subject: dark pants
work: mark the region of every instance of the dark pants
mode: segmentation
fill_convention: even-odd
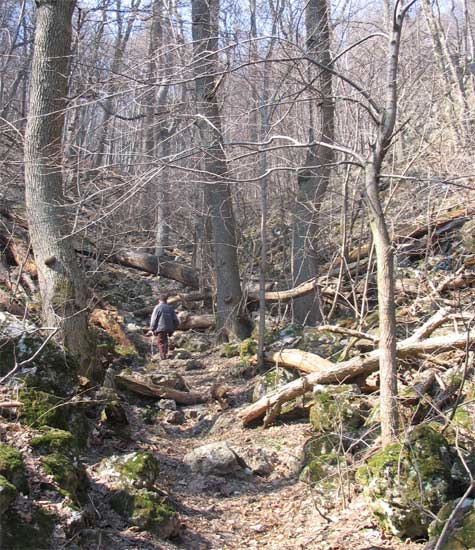
[[[161,359],[166,359],[168,356],[168,338],[169,334],[167,331],[157,332],[157,344]]]

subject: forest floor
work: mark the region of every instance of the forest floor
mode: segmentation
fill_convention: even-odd
[[[279,424],[269,428],[243,428],[237,415],[241,405],[223,410],[218,401],[211,401],[206,404],[179,408],[185,412],[183,425],[175,425],[161,419],[147,424],[143,420],[143,407],[138,400],[135,405],[130,405],[131,435],[129,443],[111,441],[112,449],[98,446],[98,461],[103,451],[109,455],[111,451],[151,450],[159,456],[161,464],[159,487],[171,500],[180,514],[181,526],[179,539],[159,543],[144,532],[133,529],[119,531],[112,523],[107,527],[107,517],[103,517],[104,533],[117,548],[137,548],[236,549],[252,548],[261,549],[376,550],[391,549],[421,550],[424,544],[398,539],[382,534],[378,529],[361,495],[346,486],[337,497],[323,494],[298,479],[299,459],[305,441],[314,434],[308,421],[302,420]],[[242,477],[228,476],[206,476],[192,473],[183,461],[184,456],[193,449],[210,443],[225,440],[237,448],[260,449],[265,448],[272,457],[274,471],[266,477],[251,475]],[[245,394],[256,381],[229,377],[229,372],[239,359],[224,359],[215,354],[195,352],[192,357],[201,363],[202,369],[187,371],[184,361],[167,361],[155,364],[157,369],[148,367],[147,374],[179,373],[193,391],[205,392],[216,382],[225,383],[235,395]],[[89,472],[94,479],[94,467]]]

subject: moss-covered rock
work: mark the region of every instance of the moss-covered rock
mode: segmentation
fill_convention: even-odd
[[[0,518],[16,498],[17,494],[17,490],[15,486],[7,480],[4,476],[0,475]],[[1,545],[1,539],[0,542]]]
[[[70,431],[76,439],[79,445],[83,445],[86,443],[89,431],[89,423],[79,406],[70,403],[52,394],[37,390],[26,388],[19,392],[20,399],[23,404],[20,415],[21,422],[29,426],[36,428],[41,428],[47,426],[63,430]]]
[[[339,386],[333,385],[319,385],[314,387],[314,405],[310,412],[310,421],[314,429],[320,433],[342,432],[355,431],[363,426],[370,412],[370,405],[357,386],[343,385]]]
[[[66,352],[54,341],[49,341],[35,359],[24,368],[19,370],[15,375],[16,379],[21,379],[27,386],[46,391],[50,391],[62,396],[71,395],[77,383],[78,362],[72,355]],[[13,368],[15,361],[20,362],[30,358],[44,344],[44,337],[40,336],[34,326],[25,322],[6,312],[0,312],[0,376],[5,374]]]
[[[467,497],[459,507],[451,522],[451,526],[448,531],[440,550],[470,550],[475,548],[475,501]],[[438,540],[447,521],[456,507],[459,505],[460,499],[456,499],[445,504],[438,513],[437,519],[430,524],[429,531],[429,536],[431,540]]]
[[[22,455],[19,451],[9,446],[0,443],[0,476],[4,477],[20,491],[26,493],[28,488],[27,484],[24,465]]]
[[[472,254],[475,253],[475,220],[466,221],[460,230],[461,240],[461,246],[463,251],[468,254]]]
[[[55,518],[40,508],[36,508],[29,516],[27,520],[23,518],[15,511],[9,510],[0,517],[0,534],[1,538],[0,543],[2,549],[9,550],[48,550],[50,547],[50,541],[53,531],[55,523]]]
[[[42,457],[42,465],[45,472],[49,475],[51,475],[60,488],[60,492],[76,501],[81,501],[83,495],[87,485],[87,479],[84,468],[80,462],[73,458],[64,454],[56,452]]]
[[[160,471],[160,465],[159,461],[153,453],[145,451],[137,451],[121,456],[115,456],[103,460],[100,465],[99,470],[102,476],[104,476],[114,488],[130,487],[151,489],[158,478]]]
[[[337,359],[348,343],[348,337],[346,336],[330,332],[322,332],[313,327],[306,327],[301,331],[302,338],[298,345],[298,349],[317,354],[325,358],[332,358],[332,360],[339,360]]]
[[[69,454],[73,454],[77,449],[77,441],[72,434],[68,431],[58,429],[44,428],[43,430],[43,434],[35,437],[30,440],[30,446],[35,450],[41,454],[47,454],[55,452],[60,452]]]
[[[391,444],[372,456],[365,465],[358,470],[357,478],[363,486],[363,490],[372,511],[382,528],[397,536],[420,537],[426,536],[431,517],[426,511],[436,513],[451,496],[451,487],[450,472],[452,464],[447,440],[431,426],[420,425],[411,432],[405,442]]]
[[[247,338],[240,343],[239,348],[239,355],[242,361],[247,361],[253,356],[257,353],[257,341],[253,338]]]
[[[113,509],[128,521],[142,529],[149,531],[165,539],[178,535],[178,516],[174,509],[165,499],[154,492],[143,489],[124,489],[113,492],[110,498],[110,502]]]
[[[304,445],[302,451],[301,462],[303,466],[308,464],[313,460],[325,455],[336,452],[340,446],[339,442],[340,440],[339,436],[335,434],[328,434],[321,436],[313,437],[307,440]]]
[[[339,472],[346,472],[346,464],[344,456],[340,456],[335,451],[327,454],[323,454],[312,460],[305,466],[300,474],[299,479],[304,482],[314,485],[318,485],[326,491],[333,491],[338,487],[343,477]]]

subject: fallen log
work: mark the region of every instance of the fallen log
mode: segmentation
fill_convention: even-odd
[[[315,329],[319,332],[331,332],[361,339],[369,340],[376,343],[379,339],[374,335],[366,333],[356,330],[339,326],[331,325],[321,325]]]
[[[23,404],[22,402],[18,401],[7,401],[5,402],[0,402],[0,409],[5,409],[18,408],[22,406]]]
[[[215,319],[214,315],[209,314],[195,315],[191,315],[187,312],[181,312],[178,316],[180,323],[179,330],[202,330],[212,328],[215,326]]]
[[[269,352],[265,353],[265,360],[273,362],[278,366],[281,366],[294,368],[302,372],[307,373],[317,372],[321,369],[327,368],[335,365],[336,364],[316,354],[311,353],[295,349],[284,349],[278,352]]]
[[[208,396],[194,392],[190,392],[180,391],[164,385],[159,385],[155,384],[149,380],[141,379],[121,374],[119,374],[114,377],[120,386],[124,387],[128,390],[143,396],[152,397],[159,399],[172,399],[177,403],[183,405],[193,405],[206,402],[208,400]]]
[[[154,255],[146,253],[127,252],[113,254],[107,257],[108,261],[140,270],[153,275],[157,275],[175,280],[185,285],[195,289],[199,289],[199,280],[196,271],[192,268],[184,264],[176,262],[170,257],[166,256],[158,257]]]
[[[275,411],[280,408],[282,404],[299,396],[312,389],[314,385],[319,384],[346,383],[355,378],[368,375],[378,369],[381,350],[377,349],[363,356],[359,356],[332,366],[319,368],[310,374],[283,386],[274,392],[263,397],[253,404],[245,408],[240,414],[243,424],[246,425],[262,417],[267,413],[271,417],[275,418]],[[462,333],[446,336],[430,338],[422,341],[403,340],[397,344],[397,356],[400,358],[422,354],[432,353],[438,350],[446,350],[452,348],[464,348],[468,344],[472,345],[475,341],[475,333]],[[281,351],[278,358],[281,365],[297,368],[300,362],[295,355],[292,363],[285,361],[286,357]]]

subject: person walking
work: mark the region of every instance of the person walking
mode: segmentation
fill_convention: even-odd
[[[158,304],[154,309],[151,317],[149,334],[157,335],[157,344],[161,359],[167,359],[168,355],[168,339],[178,328],[180,323],[175,311],[167,302],[167,295],[160,295]]]

